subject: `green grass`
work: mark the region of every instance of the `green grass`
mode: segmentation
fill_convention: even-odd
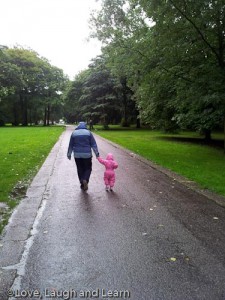
[[[121,130],[118,126],[110,126],[111,130],[102,130],[98,126],[96,133],[103,137],[112,141],[130,150],[131,152],[136,153],[172,171],[198,183],[203,188],[205,188],[225,196],[225,155],[222,148],[209,146],[202,144],[203,138],[197,133],[186,132],[178,134],[167,134],[157,131],[152,131],[144,129],[134,130],[136,129],[130,128]],[[216,133],[213,137],[222,141],[224,135]]]
[[[6,212],[0,225],[0,231],[7,222],[11,209],[15,207],[22,196],[23,196],[30,181],[35,175],[53,146],[56,142],[64,129],[63,127],[2,127],[0,130],[0,139],[1,143],[0,152],[0,202],[5,202],[9,208],[7,215]]]

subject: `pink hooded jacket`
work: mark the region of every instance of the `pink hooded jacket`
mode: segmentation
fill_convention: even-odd
[[[109,152],[105,160],[100,157],[97,158],[99,162],[105,166],[104,179],[106,185],[108,185],[113,186],[115,182],[115,175],[114,168],[115,170],[118,166],[118,164],[114,159],[113,155],[110,153]]]

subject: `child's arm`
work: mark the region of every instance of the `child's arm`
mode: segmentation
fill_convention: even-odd
[[[114,163],[114,169],[118,168],[118,164],[115,160]]]
[[[97,159],[101,164],[105,165],[105,160],[100,157],[97,157]]]

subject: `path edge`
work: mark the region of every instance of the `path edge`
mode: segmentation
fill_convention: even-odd
[[[0,236],[0,300],[7,300],[9,297],[9,291],[17,275],[17,266],[20,262],[28,239],[30,238],[33,225],[44,200],[48,198],[48,184],[55,167],[55,162],[63,139],[66,131],[64,130],[50,151],[48,155],[35,176],[34,177],[26,192],[26,195],[21,200],[18,205],[13,211],[6,226]]]
[[[160,166],[160,165],[137,154],[132,152],[132,151],[101,136],[96,133],[93,134],[95,134],[101,139],[108,142],[109,143],[116,148],[120,149],[124,151],[130,156],[140,161],[154,169],[162,173],[183,185],[195,192],[201,195],[206,197],[208,199],[213,201],[220,206],[225,208],[225,197],[209,190],[207,189],[203,189],[199,184],[195,182],[164,167]]]

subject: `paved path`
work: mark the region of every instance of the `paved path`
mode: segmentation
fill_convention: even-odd
[[[183,300],[190,299],[225,300],[225,209],[214,202],[187,187],[123,150],[114,146],[100,138],[96,137],[101,156],[105,157],[108,152],[112,152],[120,165],[116,172],[117,180],[113,194],[104,190],[103,177],[104,167],[93,157],[93,170],[87,193],[81,191],[78,183],[74,161],[67,160],[66,153],[72,128],[67,128],[51,152],[29,189],[25,198],[14,213],[6,232],[1,241],[0,256],[1,269],[0,300],[11,299],[92,299],[106,299],[161,300]],[[11,291],[7,294],[10,287]]]

